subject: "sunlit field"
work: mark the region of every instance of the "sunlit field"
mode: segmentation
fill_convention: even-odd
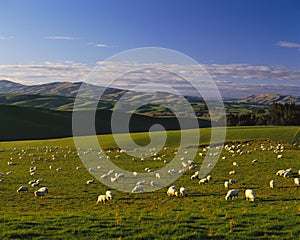
[[[219,149],[219,160],[210,173],[212,179],[206,184],[198,185],[199,179],[191,180],[193,173],[199,169],[206,153],[210,138],[210,129],[200,129],[200,143],[197,154],[195,161],[189,165],[195,168],[187,171],[173,183],[178,189],[184,185],[189,194],[185,197],[168,197],[166,193],[169,186],[165,186],[157,191],[137,194],[112,190],[115,198],[105,203],[96,205],[97,197],[110,188],[97,181],[84,166],[79,157],[72,138],[32,141],[0,142],[0,194],[0,239],[225,239],[299,239],[300,207],[300,187],[294,184],[294,178],[299,177],[298,172],[300,168],[300,147],[298,127],[233,127],[228,129],[226,139],[227,148]],[[165,147],[156,156],[143,159],[130,156],[118,149],[111,135],[98,136],[99,142],[106,154],[114,164],[128,171],[144,172],[146,166],[156,170],[166,165],[166,161],[172,159],[176,153],[180,137],[180,131],[169,131]],[[229,187],[240,191],[237,199],[225,201],[225,196],[228,190],[224,186],[224,182],[230,179],[238,180],[237,184],[233,184]],[[148,133],[131,134],[135,142],[146,146],[150,139]],[[42,198],[34,198],[33,192],[44,186],[48,187],[49,193]],[[252,202],[245,200],[244,190],[249,188],[256,192],[256,200]],[[294,169],[289,177],[276,176],[276,172],[281,169]],[[42,179],[39,186],[32,187],[28,181]],[[23,185],[29,186],[29,191],[17,193],[17,189]],[[274,189],[270,189],[269,182],[273,179],[276,184]],[[30,167],[36,167],[35,175],[31,175],[29,171]],[[199,130],[186,130],[191,134],[199,134]],[[86,181],[94,179],[94,183],[88,185]],[[92,150],[97,146],[86,146]],[[185,163],[192,159],[182,159]],[[234,161],[239,166],[232,166]],[[229,175],[234,170],[235,174]]]

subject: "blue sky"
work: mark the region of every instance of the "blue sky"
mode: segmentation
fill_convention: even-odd
[[[116,0],[104,1],[89,0],[75,1],[70,0],[32,1],[1,0],[0,5],[0,77],[24,83],[39,83],[45,81],[53,81],[55,77],[49,70],[49,66],[75,65],[75,69],[79,69],[83,72],[70,76],[71,80],[79,80],[81,74],[100,61],[120,52],[134,48],[151,46],[169,48],[186,54],[205,66],[215,79],[223,82],[228,81],[231,87],[245,86],[250,84],[258,90],[263,85],[273,86],[273,91],[279,91],[284,86],[289,87],[294,95],[300,90],[300,1],[254,0],[249,1],[231,0],[227,1],[219,0],[194,1],[154,0]],[[26,75],[29,66],[31,74],[34,69],[38,69],[33,74]],[[65,76],[56,80],[68,80],[68,75]],[[48,79],[47,72],[52,76]],[[33,68],[36,64],[40,68]],[[37,73],[43,70],[42,74]]]

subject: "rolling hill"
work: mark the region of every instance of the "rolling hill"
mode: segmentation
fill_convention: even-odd
[[[274,102],[287,103],[291,102],[295,102],[296,104],[300,104],[300,97],[298,96],[293,96],[274,94],[259,94],[257,95],[252,95],[248,97],[236,100],[234,100],[235,102],[240,103],[254,104],[261,105],[269,105],[273,103]]]

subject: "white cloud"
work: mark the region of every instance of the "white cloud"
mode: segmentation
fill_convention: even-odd
[[[15,38],[12,36],[0,36],[0,40],[10,40]]]
[[[276,43],[277,46],[291,48],[296,48],[300,49],[300,44],[298,43],[284,41],[280,41]]]
[[[296,82],[300,84],[300,70],[295,70],[289,69],[283,66],[269,66],[261,65],[239,64],[213,64],[211,65],[203,65],[208,72],[213,78],[242,79],[249,80],[253,79],[285,81],[285,80],[292,81]]]
[[[48,36],[44,38],[47,38],[45,39],[58,40],[78,40],[79,38],[67,36]]]
[[[28,64],[0,65],[0,79],[5,79],[28,84],[37,84],[56,81],[67,81],[71,82],[80,81],[84,81],[93,84],[105,86],[110,84],[111,79],[116,79],[111,87],[128,88],[132,88],[139,85],[151,83],[159,83],[179,89],[186,95],[191,95],[193,91],[192,87],[182,77],[188,76],[195,81],[204,86],[208,79],[207,71],[214,80],[223,96],[229,96],[236,95],[245,96],[257,93],[279,93],[284,94],[299,95],[300,89],[300,70],[290,69],[283,66],[273,66],[242,64],[211,64],[203,65],[203,69],[197,65],[186,66],[173,64],[169,66],[168,71],[164,71],[163,65],[159,63],[155,64],[154,73],[149,70],[149,64],[144,64],[132,65],[132,63],[126,62],[122,64],[118,62],[97,62],[96,66],[102,65],[98,72],[94,67],[82,63],[70,62],[44,62],[37,64]],[[173,73],[179,72],[180,76]],[[94,71],[92,75],[90,73]]]
[[[100,47],[104,48],[111,47],[109,45],[102,43],[94,43],[91,42],[87,44],[94,47]]]
[[[46,62],[38,64],[27,64],[5,65],[0,65],[0,79],[6,79],[18,82],[26,83],[26,82],[30,83],[35,82],[36,84],[41,83],[52,81],[84,81],[84,79],[92,69],[92,68],[84,64],[71,62]]]

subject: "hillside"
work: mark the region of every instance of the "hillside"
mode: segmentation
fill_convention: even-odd
[[[238,103],[256,104],[259,105],[269,105],[273,103],[274,102],[287,103],[291,102],[295,102],[296,104],[300,104],[300,97],[298,96],[293,96],[274,94],[260,94],[256,95],[252,95],[248,97],[241,99],[235,101]]]
[[[60,111],[28,107],[7,105],[0,105],[0,141],[28,139],[39,139],[56,138],[72,136],[72,112],[68,111]],[[161,118],[155,118],[134,114],[131,116],[130,127],[130,132],[143,132],[148,131],[153,124],[161,124],[167,130],[174,130],[179,129],[178,121],[175,117]],[[98,110],[96,113],[96,130],[97,134],[102,134],[111,133],[111,116],[112,112],[107,110]],[[211,122],[199,119],[199,127],[209,127]],[[117,118],[122,122],[125,117],[129,117],[127,113],[116,113]],[[89,132],[81,132],[80,135],[89,135]],[[86,111],[82,111],[82,116],[85,116]],[[190,119],[184,119],[188,123]]]

